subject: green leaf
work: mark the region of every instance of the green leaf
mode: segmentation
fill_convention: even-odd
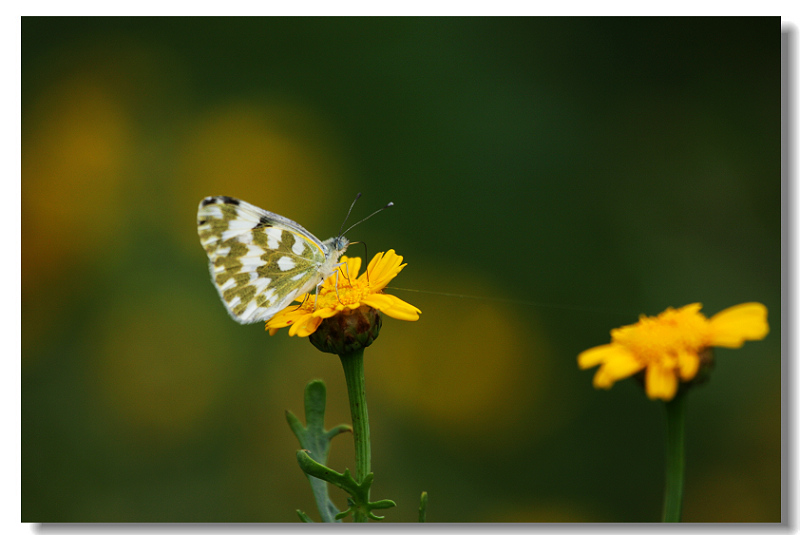
[[[305,523],[314,523],[314,522],[307,514],[302,511],[298,509],[296,512],[298,515],[301,521]]]
[[[374,473],[369,473],[360,484],[354,479],[348,469],[342,474],[314,460],[308,451],[298,450],[297,455],[298,463],[303,471],[309,475],[332,484],[347,492],[352,497],[349,501],[350,508],[334,516],[338,519],[344,518],[349,513],[365,515],[375,520],[380,520],[384,519],[370,512],[375,509],[384,509],[396,506],[395,502],[391,500],[381,500],[374,502],[369,502],[369,490],[374,478]]]
[[[419,522],[422,523],[426,522],[426,515],[428,499],[428,494],[424,490],[421,495],[419,511]]]
[[[319,463],[324,465],[327,459],[332,438],[344,432],[353,431],[348,425],[340,425],[328,431],[324,430],[324,417],[326,405],[326,388],[324,382],[320,380],[313,380],[307,384],[305,391],[305,406],[306,426],[290,411],[286,411],[287,422],[304,450],[308,451],[308,455]],[[338,522],[337,517],[339,511],[328,496],[328,488],[325,481],[312,475],[305,471],[308,478],[323,522]],[[310,518],[304,512],[305,518]]]

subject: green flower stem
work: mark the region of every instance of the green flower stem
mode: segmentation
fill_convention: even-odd
[[[350,406],[355,447],[356,469],[356,482],[360,484],[371,471],[371,459],[370,436],[365,389],[365,380],[362,348],[351,353],[339,355],[344,370]],[[363,514],[354,514],[355,522],[367,522],[367,517]]]
[[[670,401],[665,403],[667,424],[666,475],[664,510],[663,522],[680,522],[682,505],[685,467],[684,434],[685,424],[685,392],[680,392]]]

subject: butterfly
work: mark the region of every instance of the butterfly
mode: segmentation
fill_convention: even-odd
[[[337,270],[340,258],[350,243],[341,231],[338,236],[321,241],[296,222],[243,201],[227,196],[209,196],[199,203],[197,223],[200,241],[208,256],[211,279],[232,319],[242,324],[266,321],[290,304],[297,296],[308,293]]]

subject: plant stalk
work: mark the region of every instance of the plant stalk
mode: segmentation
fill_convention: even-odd
[[[339,356],[344,370],[350,406],[355,447],[355,453],[356,469],[355,480],[360,484],[371,471],[371,457],[370,434],[365,389],[365,381],[363,357],[363,348],[352,353]],[[355,522],[366,522],[369,518],[364,514],[355,511],[354,518]]]
[[[665,403],[667,431],[666,464],[666,477],[663,522],[681,522],[681,517],[685,470],[685,449],[684,445],[685,435],[685,392],[678,392],[672,400]]]

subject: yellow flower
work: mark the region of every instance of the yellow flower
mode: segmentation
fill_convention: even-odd
[[[700,311],[702,304],[694,303],[675,310],[670,308],[655,317],[640,316],[638,323],[611,330],[612,343],[595,347],[582,352],[578,357],[578,365],[582,370],[600,365],[593,382],[595,388],[611,388],[613,383],[644,370],[645,390],[650,399],[671,400],[676,394],[679,380],[685,382],[693,380],[697,375],[702,363],[710,362],[710,348],[714,346],[734,348],[741,347],[746,340],[759,340],[764,338],[769,331],[766,307],[759,303],[746,303],[734,306],[718,313],[708,320]]]
[[[385,253],[376,254],[368,266],[366,272],[358,276],[361,265],[361,259],[342,256],[341,261],[346,263],[338,268],[338,273],[333,274],[324,281],[319,290],[318,296],[313,293],[301,295],[296,298],[301,304],[293,304],[272,317],[266,324],[266,328],[272,336],[281,328],[289,326],[289,336],[307,337],[316,331],[324,319],[340,314],[348,314],[364,306],[378,310],[390,317],[408,321],[416,321],[421,311],[415,307],[392,295],[381,293],[386,286],[407,264],[401,264],[403,257],[396,254],[394,250],[390,250]]]

